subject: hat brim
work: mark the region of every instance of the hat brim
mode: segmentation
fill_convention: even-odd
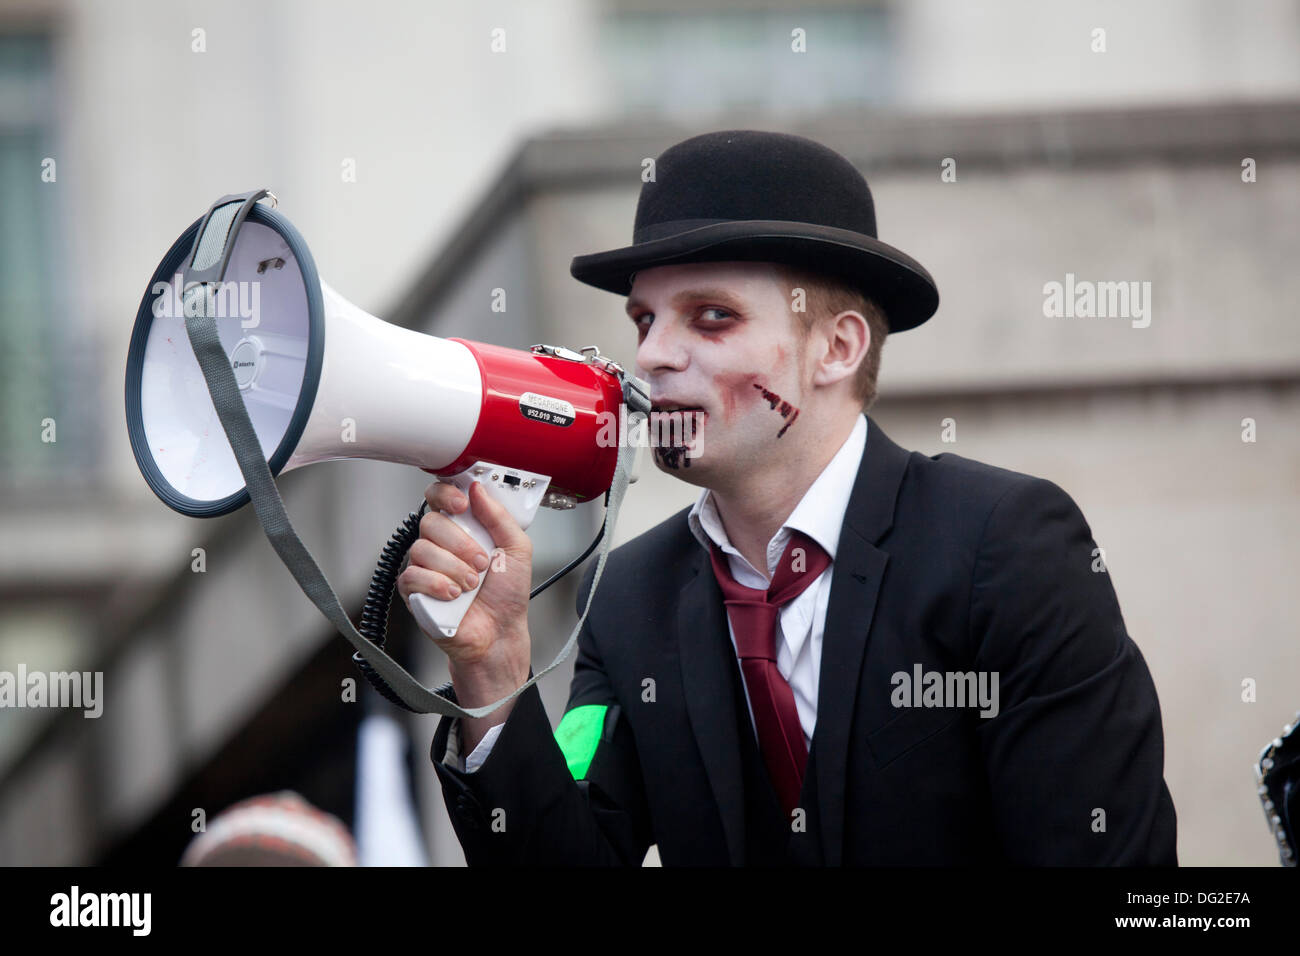
[[[574,257],[570,274],[581,282],[619,295],[630,295],[634,273],[658,266],[696,262],[747,261],[770,261],[831,273],[858,286],[885,310],[891,334],[919,326],[936,312],[939,300],[937,286],[927,270],[903,252],[887,244],[855,232],[799,222],[751,220],[747,221],[725,221],[684,230],[674,235],[600,253]]]

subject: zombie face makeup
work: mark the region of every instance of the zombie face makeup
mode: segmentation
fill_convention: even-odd
[[[657,466],[693,484],[712,484],[744,469],[762,468],[773,454],[797,454],[800,447],[798,417],[807,386],[803,344],[789,294],[773,266],[762,263],[689,263],[643,270],[636,275],[626,308],[638,335],[637,374],[649,383],[655,412],[650,427],[662,438],[676,419],[695,424],[691,450],[676,447],[653,448]]]

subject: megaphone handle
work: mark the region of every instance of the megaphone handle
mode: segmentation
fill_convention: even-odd
[[[480,573],[478,583],[474,588],[462,591],[455,599],[441,600],[425,594],[411,594],[410,599],[411,611],[422,630],[436,639],[440,636],[453,637],[470,605],[476,596],[490,570]],[[447,514],[491,557],[495,546],[491,536],[478,520],[467,511],[461,514]]]
[[[514,517],[522,529],[528,529],[549,486],[550,477],[480,462],[447,480],[468,494],[470,484],[477,482]],[[442,600],[421,594],[412,594],[410,598],[411,611],[423,631],[435,640],[454,637],[465,614],[491,570],[480,573],[478,585],[450,600]],[[490,557],[496,545],[487,531],[468,509],[460,514],[448,514]]]

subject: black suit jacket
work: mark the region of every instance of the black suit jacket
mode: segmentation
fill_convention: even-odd
[[[931,457],[901,449],[869,418],[867,441],[838,542],[824,634],[816,725],[802,799],[807,817],[789,845],[793,861],[825,865],[1176,864],[1174,805],[1163,778],[1163,735],[1158,700],[1146,663],[1125,629],[1111,579],[1098,562],[1090,529],[1074,501],[1054,483],[946,453]],[[483,767],[469,775],[442,764],[452,719],[441,720],[430,751],[468,863],[639,864],[653,842],[664,864],[737,865],[746,863],[746,808],[733,683],[735,663],[722,600],[705,551],[689,531],[685,509],[612,553],[579,642],[568,707],[607,706],[591,765],[570,770],[534,686],[520,696]],[[894,707],[894,674],[927,671],[997,672],[1000,699],[997,717],[982,718],[976,708]],[[577,603],[583,607],[593,574],[589,567]]]

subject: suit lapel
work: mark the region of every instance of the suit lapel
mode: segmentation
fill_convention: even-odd
[[[694,553],[678,606],[677,635],[681,676],[689,718],[723,824],[725,837],[732,865],[744,865],[744,798],[740,743],[735,723],[733,694],[730,673],[732,652],[721,594],[712,573],[702,573],[706,555],[693,539]]]
[[[863,659],[888,556],[875,545],[892,526],[895,504],[909,452],[894,444],[869,416],[867,441],[848,504],[832,570],[832,583],[824,631],[819,684],[817,720],[813,743],[820,824],[825,863],[834,866],[842,863],[847,755]]]

